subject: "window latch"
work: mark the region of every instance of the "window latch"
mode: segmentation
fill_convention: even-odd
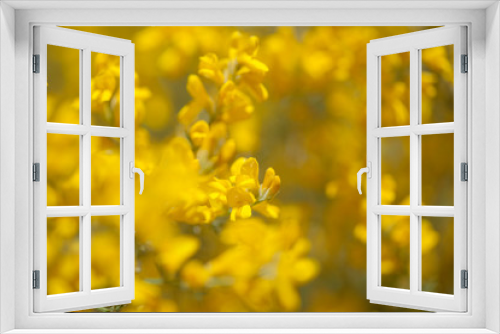
[[[363,173],[367,173],[367,178],[370,179],[372,175],[371,170],[371,162],[367,162],[367,167],[363,168],[360,169],[357,174],[357,187],[359,194],[362,194],[361,187],[361,178]]]
[[[139,174],[140,178],[140,190],[139,194],[143,195],[142,194],[144,189],[144,173],[141,169],[134,167],[134,163],[132,160],[129,164],[129,177],[132,179],[134,179],[134,173],[135,173]]]

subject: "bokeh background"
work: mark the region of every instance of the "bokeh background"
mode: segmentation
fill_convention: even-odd
[[[78,30],[127,39],[136,44],[136,165],[146,173],[144,195],[136,195],[136,297],[131,304],[93,310],[100,312],[338,312],[404,311],[408,310],[371,304],[366,298],[366,201],[356,190],[356,172],[366,164],[366,45],[371,40],[426,29],[422,27],[69,27]],[[50,294],[79,291],[79,237],[78,218],[48,218],[48,290]],[[422,218],[422,290],[453,294],[453,218]],[[422,51],[422,123],[453,121],[453,48],[441,47]],[[48,68],[48,122],[79,123],[78,51],[49,45]],[[422,137],[422,204],[453,205],[453,134]],[[48,134],[48,205],[79,205],[78,136]],[[118,57],[92,53],[92,125],[119,126],[119,86],[120,66]],[[119,286],[119,217],[92,217],[92,289]],[[382,285],[392,287],[409,288],[409,217],[387,216],[382,217]],[[382,126],[409,125],[409,55],[382,56]],[[93,137],[92,142],[92,205],[119,205],[120,141],[112,138]],[[409,138],[400,137],[382,139],[382,204],[409,204]]]

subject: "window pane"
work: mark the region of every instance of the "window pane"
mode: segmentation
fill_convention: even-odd
[[[116,287],[120,287],[120,216],[93,216],[91,220],[91,289],[98,289]]]
[[[80,291],[79,284],[79,235],[80,217],[59,217],[57,218],[47,218],[47,294],[51,295],[65,293]]]
[[[454,234],[453,218],[449,217],[422,217],[421,222],[421,227],[422,241],[421,245],[422,257],[422,291],[450,294],[454,293],[453,285],[454,277]]]
[[[121,201],[120,196],[120,138],[95,137],[91,137],[91,205],[120,205]]]
[[[410,264],[410,220],[409,216],[381,216],[381,286],[405,289],[410,289],[410,280],[409,276]]]
[[[422,76],[421,80],[422,84],[422,124],[428,123],[453,122],[454,104],[454,72],[453,68],[454,64],[453,45],[443,46],[421,50],[422,70]]]
[[[410,144],[409,137],[390,137],[390,138],[381,138],[381,205],[409,205],[409,197],[410,175],[409,158]]]
[[[80,50],[57,46],[47,45],[47,121],[51,122],[75,124],[79,124],[80,120],[79,99],[80,83],[80,65],[79,60],[80,54]]]
[[[410,76],[409,72],[410,64],[410,52],[401,53],[383,56],[381,58],[381,123],[383,127],[409,125],[410,88]]]
[[[101,53],[91,52],[91,88],[92,108],[91,125],[110,126],[120,127],[120,57]]]
[[[78,135],[47,134],[47,206],[76,206],[80,205],[80,198],[79,194],[80,188],[79,163],[79,151],[80,139]]]
[[[422,150],[422,205],[429,205],[454,206],[454,186],[453,182],[454,174],[453,168],[454,150],[454,134],[440,134],[438,135],[425,135],[421,136]]]

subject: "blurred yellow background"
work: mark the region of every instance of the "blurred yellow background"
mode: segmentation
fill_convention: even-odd
[[[93,310],[111,312],[357,312],[408,310],[370,304],[366,297],[366,201],[356,190],[356,172],[366,164],[366,45],[370,40],[424,29],[412,27],[70,27],[74,29],[132,40],[136,49],[136,165],[146,173],[144,195],[136,195],[136,297],[129,305]],[[49,218],[48,223],[48,294],[79,291],[79,235],[77,218]],[[422,286],[425,291],[453,293],[453,218],[422,218]],[[422,123],[453,121],[453,48],[441,47],[422,51]],[[49,122],[79,123],[78,51],[49,45],[48,68],[48,118]],[[453,135],[439,135],[422,139],[422,204],[453,205]],[[48,205],[79,205],[78,137],[48,134]],[[119,59],[114,56],[92,53],[92,125],[120,126]],[[382,56],[382,126],[409,125],[409,55]],[[119,285],[119,217],[92,217],[92,289]],[[409,288],[409,217],[383,216],[382,221],[382,285]],[[120,143],[118,139],[92,137],[92,205],[119,205]],[[409,204],[409,138],[389,138],[382,140],[382,204]]]

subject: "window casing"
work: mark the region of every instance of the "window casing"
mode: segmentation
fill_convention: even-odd
[[[351,11],[315,10],[316,21],[312,24],[308,14],[300,10],[288,10],[277,16],[279,11],[265,10],[266,16],[259,16],[259,11],[220,10],[212,17],[207,18],[206,11],[159,10],[138,12],[131,10],[108,12],[104,17],[97,15],[95,10],[77,10],[45,11],[31,10],[18,12],[16,19],[17,52],[16,77],[25,79],[18,79],[16,97],[16,113],[20,114],[16,121],[16,150],[23,153],[16,158],[16,178],[18,193],[16,197],[16,278],[16,327],[21,328],[136,328],[140,326],[152,328],[194,328],[235,328],[248,327],[283,328],[284,324],[292,328],[339,328],[352,326],[370,328],[384,327],[409,328],[430,328],[443,327],[456,328],[485,327],[484,295],[484,248],[484,213],[482,205],[484,198],[483,192],[474,189],[484,187],[484,176],[479,168],[473,168],[475,162],[482,163],[485,159],[480,154],[484,140],[481,134],[485,114],[475,110],[484,111],[484,101],[483,58],[474,56],[483,54],[484,31],[481,27],[485,14],[484,10],[458,10],[451,13],[446,10],[401,10],[397,13],[382,10],[376,15],[368,15],[369,10]],[[59,314],[37,315],[32,313],[32,291],[30,287],[31,253],[31,238],[33,215],[28,208],[32,205],[32,184],[24,176],[29,174],[31,150],[27,137],[32,129],[32,106],[25,97],[32,94],[28,63],[30,64],[32,28],[34,23],[58,23],[66,25],[102,25],[107,23],[116,25],[153,24],[177,25],[181,22],[194,25],[230,25],[238,20],[247,24],[253,24],[336,25],[362,21],[364,25],[385,24],[396,24],[403,20],[406,25],[436,25],[468,22],[470,38],[469,53],[471,57],[469,68],[472,73],[477,67],[477,76],[469,76],[470,92],[468,103],[472,111],[469,115],[468,131],[475,133],[467,144],[472,154],[469,187],[469,216],[475,228],[469,227],[468,235],[471,240],[469,248],[470,287],[468,291],[471,309],[466,314],[383,314],[371,315],[355,313],[351,314],[286,314],[272,315],[250,314],[246,315],[232,314],[203,315],[181,314],[116,314],[112,315],[78,314]],[[289,15],[283,20],[283,13]]]

